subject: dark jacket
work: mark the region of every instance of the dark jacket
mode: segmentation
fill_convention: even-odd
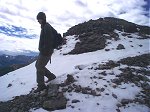
[[[54,49],[53,48],[53,41],[54,39],[52,31],[52,27],[49,23],[45,23],[42,27],[41,25],[41,31],[39,45],[39,50],[41,55],[43,55],[48,56],[52,54]]]

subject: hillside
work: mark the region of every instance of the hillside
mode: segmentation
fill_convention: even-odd
[[[35,61],[36,59],[36,57],[34,56],[30,56],[20,55],[14,56],[8,55],[2,54],[4,55],[0,55],[0,76],[2,76],[10,72],[20,68],[26,66],[31,63]]]
[[[47,84],[49,89],[36,94],[33,92],[36,87],[36,79],[35,62],[27,66],[12,72],[7,75],[0,77],[0,90],[4,92],[0,92],[0,110],[3,112],[24,112],[28,111],[33,112],[46,112],[50,111],[57,112],[122,112],[150,112],[150,70],[150,65],[149,42],[150,35],[148,31],[150,28],[145,26],[141,26],[122,20],[114,18],[103,18],[105,19],[92,20],[75,26],[69,29],[64,35],[66,39],[66,44],[61,47],[61,49],[55,51],[52,57],[52,63],[47,65],[48,69],[54,73],[57,77],[56,79]]]
[[[109,17],[105,17],[107,18],[100,18],[97,20],[91,20],[87,22],[82,23],[70,28],[65,34],[64,32],[64,36],[73,35],[78,35],[78,39],[81,41],[76,44],[75,49],[74,49],[68,54],[78,54],[83,53],[90,52],[103,49],[108,45],[106,44],[111,44],[106,40],[116,40],[116,41],[120,39],[118,33],[117,33],[113,31],[117,30],[125,33],[120,34],[126,37],[124,38],[133,38],[132,33],[136,33],[137,39],[138,37],[138,36],[142,39],[150,38],[150,37],[146,35],[150,35],[150,27],[146,26],[143,26],[137,25],[133,23],[120,19]]]

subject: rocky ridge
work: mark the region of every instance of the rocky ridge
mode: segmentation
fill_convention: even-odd
[[[106,17],[104,18],[100,18],[97,20],[90,20],[87,22],[82,23],[74,26],[70,28],[67,32],[63,34],[65,38],[65,36],[73,35],[77,35],[80,41],[80,42],[77,43],[74,49],[70,52],[67,54],[77,54],[90,52],[103,49],[107,46],[107,39],[111,40],[112,39],[119,40],[119,36],[118,34],[114,32],[114,30],[118,30],[119,31],[124,32],[123,36],[127,36],[129,38],[134,38],[130,35],[133,33],[135,33],[142,38],[139,39],[145,39],[150,38],[148,35],[150,35],[150,27],[146,26],[143,26],[139,25],[126,21],[122,19],[119,19],[110,17]]]

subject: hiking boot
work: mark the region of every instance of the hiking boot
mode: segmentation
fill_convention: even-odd
[[[47,83],[50,81],[55,79],[57,77],[55,75],[51,73],[50,76],[47,81],[44,82]]]
[[[38,86],[38,88],[33,92],[36,93],[42,91],[45,89],[46,89],[48,88],[44,85],[42,86]]]

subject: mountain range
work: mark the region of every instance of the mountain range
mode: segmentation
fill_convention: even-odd
[[[100,18],[97,20],[90,20],[86,22],[76,25],[70,28],[67,32],[63,34],[66,40],[66,44],[62,45],[60,49],[55,49],[52,57],[52,61],[50,65],[48,62],[47,68],[56,75],[56,79],[46,83],[48,89],[35,94],[34,91],[37,88],[35,62],[32,63],[24,67],[9,73],[1,77],[0,78],[0,90],[4,92],[0,92],[0,108],[1,112],[24,112],[28,111],[33,112],[46,112],[50,111],[57,112],[126,112],[150,112],[150,58],[149,47],[150,31],[150,27],[138,25],[118,18],[107,17],[105,18]]]
[[[0,76],[4,75],[10,72],[25,66],[31,63],[36,60],[36,57],[32,56],[19,55],[15,56],[7,55],[0,55]]]

